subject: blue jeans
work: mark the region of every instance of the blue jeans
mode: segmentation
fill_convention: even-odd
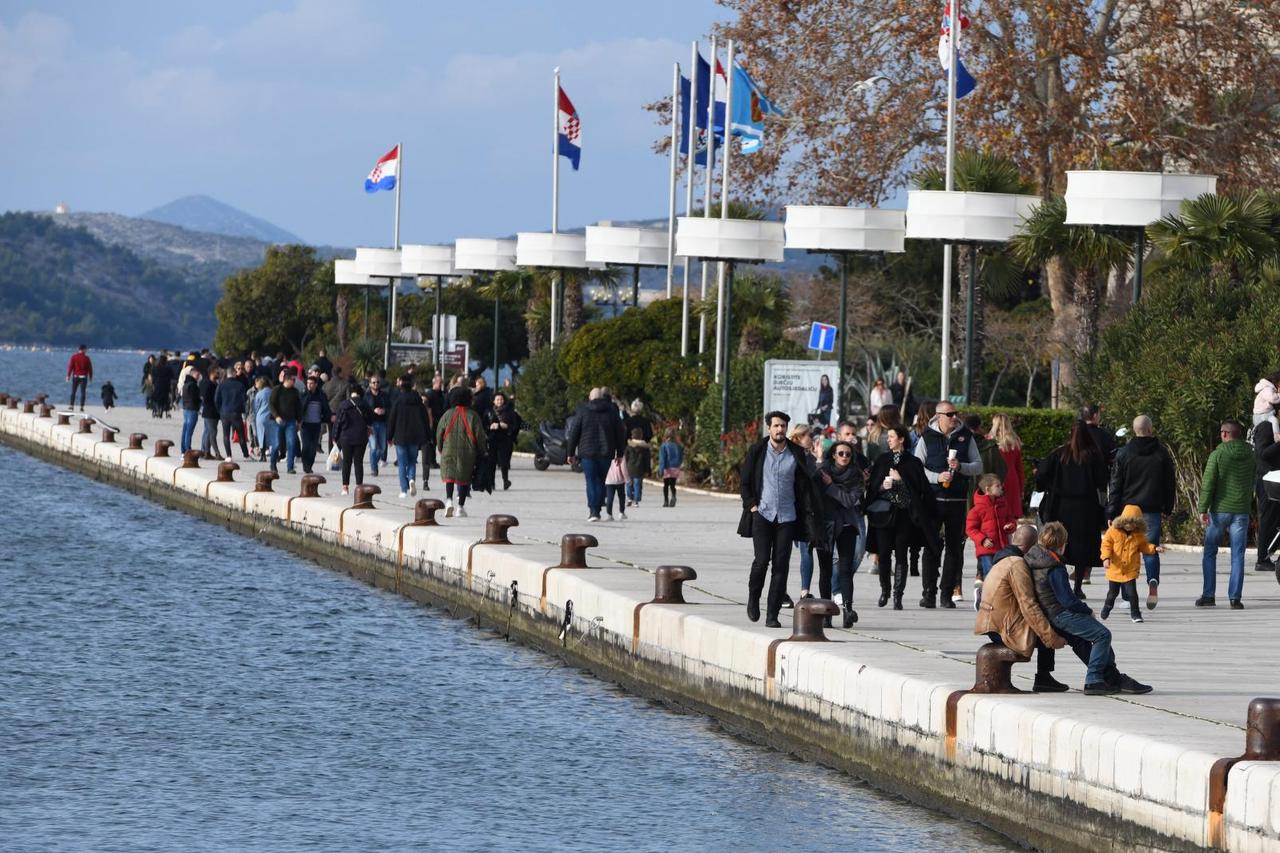
[[[993,555],[984,555],[977,558],[979,570],[979,579],[983,579],[991,572],[993,565]]]
[[[858,536],[854,551],[852,572],[856,573],[860,567],[865,556],[867,537],[867,526],[866,516],[861,511],[857,515]]]
[[[416,471],[418,451],[418,445],[396,443],[396,457],[400,488],[400,492],[408,492],[409,484],[416,479]]]
[[[599,517],[605,500],[605,482],[610,461],[607,457],[580,457],[579,461],[583,472],[586,485],[586,497],[590,516]]]
[[[800,587],[802,591],[808,591],[812,580],[813,570],[813,555],[808,542],[802,541],[795,543],[800,556],[799,570],[800,572]]]
[[[183,423],[180,444],[180,451],[184,453],[192,448],[191,446],[195,430],[199,420],[199,410],[191,410],[183,409]]]
[[[644,481],[642,477],[629,477],[627,485],[627,498],[637,504],[641,501]]]
[[[286,455],[286,467],[288,471],[293,471],[295,464],[295,458],[297,454],[297,440],[296,421],[287,420],[282,424],[275,424],[276,435],[273,445],[273,451],[270,461],[272,470],[276,472],[278,463],[282,455]]]
[[[1143,517],[1147,527],[1147,540],[1154,545],[1161,545],[1162,521],[1161,513],[1143,513]],[[1143,555],[1143,559],[1146,577],[1148,582],[1158,584],[1160,577],[1160,554]]]
[[[387,451],[387,427],[386,422],[375,422],[371,424],[372,431],[368,446],[370,470],[375,476],[378,472],[380,463],[386,459]]]
[[[1214,598],[1216,589],[1216,560],[1218,547],[1224,531],[1228,533],[1231,551],[1231,571],[1228,588],[1228,595],[1231,600],[1239,600],[1242,596],[1245,554],[1249,517],[1248,513],[1226,513],[1214,512],[1209,514],[1210,520],[1206,530],[1202,561],[1203,581],[1203,597]]]
[[[1105,626],[1091,615],[1064,611],[1050,618],[1052,625],[1062,633],[1078,657],[1087,664],[1086,685],[1101,683],[1114,679],[1118,674],[1111,645],[1111,633]]]

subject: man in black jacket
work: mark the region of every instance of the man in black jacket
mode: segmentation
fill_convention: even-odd
[[[1171,455],[1155,436],[1151,419],[1146,415],[1138,415],[1132,424],[1135,437],[1116,453],[1110,477],[1106,512],[1108,520],[1119,516],[1126,505],[1136,505],[1141,508],[1147,528],[1147,539],[1154,545],[1160,545],[1162,516],[1173,512],[1176,495],[1175,470]],[[1157,589],[1160,578],[1160,554],[1143,557],[1149,589],[1147,609],[1155,608],[1157,601]]]
[[[287,458],[287,473],[294,474],[294,462],[297,451],[297,426],[302,414],[301,395],[295,386],[296,378],[294,371],[284,371],[281,384],[272,389],[269,399],[269,411],[276,424],[277,433],[270,462],[272,473],[278,473],[278,462],[283,454]]]
[[[183,424],[180,442],[180,451],[184,453],[191,449],[194,432],[200,416],[202,402],[199,385],[201,374],[197,368],[192,367],[187,370],[181,390],[181,406],[183,414]]]
[[[598,522],[605,499],[605,482],[610,462],[620,456],[625,448],[624,427],[616,407],[606,398],[600,388],[593,388],[586,405],[579,408],[577,416],[572,419],[567,435],[567,452],[569,465],[580,460],[585,482],[590,522]]]
[[[304,473],[312,473],[316,455],[320,449],[323,431],[332,421],[332,413],[328,399],[321,386],[318,375],[313,374],[306,377],[304,392],[300,395],[301,413],[299,430],[301,439],[301,454]]]
[[[765,416],[769,436],[750,448],[742,468],[740,493],[744,507],[738,530],[739,535],[753,540],[754,557],[749,575],[747,611],[749,619],[754,622],[760,618],[760,597],[763,591],[766,572],[771,572],[766,615],[766,627],[781,627],[778,617],[785,595],[791,550],[794,540],[816,541],[821,503],[802,448],[786,438],[790,417],[784,412],[774,411]]]

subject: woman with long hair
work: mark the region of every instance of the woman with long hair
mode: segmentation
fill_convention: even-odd
[[[1024,478],[1022,442],[1014,428],[1010,417],[1002,412],[992,415],[991,427],[988,437],[994,442],[1007,467],[1003,480],[1004,498],[1010,519],[1021,518],[1023,511]]]
[[[817,486],[823,496],[825,527],[825,541],[812,544],[818,551],[820,592],[823,598],[830,599],[832,591],[833,557],[838,554],[838,570],[836,577],[839,598],[837,602],[843,611],[843,628],[850,628],[859,618],[853,606],[853,576],[855,569],[854,561],[859,533],[858,516],[862,513],[861,501],[864,491],[863,470],[854,461],[855,451],[851,443],[838,441],[831,448],[827,459],[817,469]]]
[[[806,452],[806,460],[811,463],[810,475],[816,475],[817,467],[822,455],[822,442],[820,436],[815,442],[812,429],[806,424],[798,424],[793,427],[788,435],[788,440],[802,447]],[[812,597],[810,590],[813,571],[813,554],[810,543],[806,541],[799,541],[795,543],[800,556],[800,598]]]
[[[834,393],[828,374],[821,374],[818,395],[818,403],[816,411],[821,424],[825,427],[830,425],[834,404]]]
[[[894,426],[902,424],[899,408],[893,404],[887,404],[882,406],[873,423],[869,426],[866,439],[866,457],[873,462],[882,451],[888,449],[888,431]]]
[[[1078,598],[1085,599],[1081,585],[1089,570],[1101,564],[1101,538],[1105,527],[1104,510],[1099,498],[1100,491],[1107,487],[1107,466],[1084,421],[1076,420],[1066,443],[1053,451],[1041,462],[1036,471],[1036,489],[1045,493],[1040,508],[1042,522],[1059,521],[1065,526],[1069,534],[1066,552],[1062,555],[1064,564],[1071,566],[1074,591]]]
[[[887,430],[888,449],[880,455],[872,467],[867,484],[867,504],[870,524],[876,529],[875,539],[878,556],[881,593],[877,606],[883,607],[889,601],[892,581],[893,608],[900,611],[908,573],[907,550],[914,542],[921,542],[933,552],[939,549],[934,493],[926,478],[923,465],[909,450],[909,431],[899,423]]]

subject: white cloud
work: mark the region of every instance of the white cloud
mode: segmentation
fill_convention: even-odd
[[[0,96],[13,97],[27,93],[42,75],[58,68],[64,61],[72,38],[70,25],[64,19],[37,12],[31,12],[24,15],[11,30],[0,23]]]

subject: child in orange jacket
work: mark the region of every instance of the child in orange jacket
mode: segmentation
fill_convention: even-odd
[[[976,611],[980,604],[982,581],[992,568],[993,556],[1008,545],[1008,535],[1016,527],[1014,520],[1010,518],[1007,504],[1004,499],[1002,478],[995,474],[984,474],[978,481],[973,505],[966,517],[966,534],[974,542],[978,563],[974,586],[974,606]]]
[[[1140,623],[1144,621],[1139,609],[1136,581],[1141,563],[1141,556],[1165,552],[1164,548],[1150,543],[1146,536],[1147,527],[1140,506],[1127,504],[1121,514],[1114,519],[1102,539],[1101,554],[1109,585],[1105,602],[1100,614],[1104,621],[1113,608],[1117,595],[1122,592],[1129,603],[1133,623]]]

